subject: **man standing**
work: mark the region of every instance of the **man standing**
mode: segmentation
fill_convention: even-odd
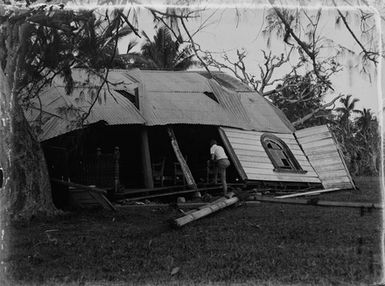
[[[216,184],[217,180],[218,169],[221,175],[221,182],[225,197],[227,194],[226,169],[230,166],[230,161],[229,161],[223,148],[217,144],[216,140],[211,140],[210,143],[210,150],[211,160],[215,161],[216,170],[215,173],[215,182]]]

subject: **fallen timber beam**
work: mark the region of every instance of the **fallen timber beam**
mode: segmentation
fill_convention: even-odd
[[[185,189],[191,187],[188,185],[178,185],[176,186],[169,186],[152,188],[132,189],[128,189],[122,192],[116,193],[115,196],[116,197],[120,198],[126,196],[144,193],[153,193],[163,191],[169,191],[179,189]]]
[[[308,199],[291,199],[271,198],[259,196],[254,196],[254,200],[258,202],[278,203],[289,204],[295,204],[310,205],[317,206],[338,207],[361,208],[365,208],[382,209],[384,205],[376,203],[360,202],[349,202],[333,201],[319,200],[314,198]],[[249,201],[245,203],[248,205],[253,202]]]
[[[214,201],[207,204],[208,203],[204,203],[201,205],[197,206],[197,208],[195,209],[189,210],[191,211],[184,212],[184,211],[180,209],[180,211],[182,211],[185,216],[207,207],[222,201],[226,200],[225,196],[220,198],[215,200]],[[183,205],[179,204],[177,205],[180,207]]]
[[[94,192],[98,193],[107,194],[107,191],[104,189],[99,188],[90,186],[88,186],[76,183],[70,182],[65,181],[53,178],[51,178],[51,181],[57,183],[68,186],[77,188]]]
[[[161,191],[169,191],[176,190],[175,192],[177,193],[183,190],[188,190],[193,188],[193,186],[189,185],[185,184],[187,185],[166,186],[162,187],[150,188],[128,189],[119,192],[114,194],[115,199],[124,199],[124,197],[129,197],[132,195],[147,193],[149,193],[148,195],[150,195],[150,193],[155,193],[158,192],[162,195]],[[198,187],[197,191],[207,191],[221,189],[221,184],[202,184],[202,185]],[[240,187],[244,186],[244,184],[236,183],[229,183],[228,186],[231,187]]]
[[[276,196],[275,198],[280,199],[286,198],[290,198],[302,196],[311,195],[315,195],[328,192],[339,191],[343,189],[337,188],[332,188],[330,189],[326,189],[311,191],[307,192],[303,192],[292,194],[284,195],[280,196]]]
[[[141,208],[166,208],[170,207],[170,204],[166,203],[151,203],[147,204],[139,204],[119,205],[119,204],[115,206],[117,209],[126,209],[134,208],[132,209]],[[199,207],[205,206],[208,204],[203,202],[199,202],[197,203],[178,203],[177,206],[181,208],[181,207],[191,209],[195,209]]]
[[[184,190],[180,191],[164,193],[149,195],[137,197],[135,197],[124,199],[127,201],[134,201],[152,198],[163,197],[176,195],[193,193],[197,192],[218,190],[222,189],[222,185],[217,187],[204,188],[196,189]]]
[[[176,227],[182,227],[182,226],[206,216],[219,210],[234,204],[240,200],[236,197],[233,197],[229,199],[220,200],[216,202],[209,204],[208,205],[188,214],[172,221],[172,225]]]

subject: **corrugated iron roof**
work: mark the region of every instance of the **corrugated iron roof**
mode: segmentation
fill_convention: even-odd
[[[197,72],[184,72],[150,71],[142,70],[134,75],[144,86],[144,116],[149,126],[180,123],[181,124],[196,124],[215,125],[233,127],[248,130],[267,131],[281,133],[292,133],[293,130],[264,98],[256,92],[252,92],[248,87],[241,83],[236,85],[234,78],[229,86],[230,88],[223,87],[216,79],[209,79]],[[218,103],[204,93],[213,93],[218,101]],[[222,76],[222,80],[229,76]],[[242,93],[235,90],[244,90]]]
[[[76,87],[71,95],[66,95],[65,88],[53,86],[46,89],[40,94],[40,99],[43,104],[40,112],[39,100],[34,100],[29,108],[25,112],[27,120],[32,123],[40,123],[40,127],[41,131],[38,135],[39,140],[43,141],[57,136],[84,127],[79,124],[79,120],[90,108],[96,95],[97,89],[92,87]],[[84,126],[101,121],[103,121],[110,125],[131,124],[144,124],[145,120],[133,104],[126,98],[112,89],[103,88],[100,93],[97,101],[90,111],[89,115],[84,122]]]
[[[210,91],[210,87],[207,80],[198,73],[196,72],[174,71],[161,71],[145,70],[141,70],[140,73],[142,83],[145,85],[146,91],[151,92],[172,92],[189,93]],[[132,71],[128,71],[129,74]]]
[[[209,79],[200,72],[151,71],[134,69],[135,70],[109,70],[108,75],[109,85],[103,87],[100,100],[92,109],[85,124],[90,124],[100,121],[104,121],[108,124],[142,124],[150,126],[172,124],[196,124],[213,125],[237,128],[246,130],[269,131],[280,133],[292,133],[294,129],[286,117],[259,94],[250,90],[250,88],[230,76],[220,73],[214,73],[214,79]],[[75,87],[72,95],[66,95],[64,82],[58,79],[40,95],[45,115],[45,119],[39,139],[45,140],[82,127],[82,126],[68,124],[76,119],[76,111],[66,115],[61,110],[71,107],[81,113],[88,110],[91,103],[89,94],[96,91],[103,81],[103,77],[88,72],[80,69],[75,69],[71,72],[75,82]],[[139,111],[131,101],[115,90],[124,90],[132,93],[136,87],[139,91]],[[34,109],[25,114],[31,123],[38,118],[38,100]]]
[[[249,91],[253,91],[247,84],[243,83],[239,80],[223,72],[219,71],[212,71],[210,72],[213,77],[221,86],[237,92],[241,91],[245,92]],[[211,76],[209,76],[208,72],[204,71],[205,72],[199,72],[199,75],[200,74],[207,78],[211,78]]]

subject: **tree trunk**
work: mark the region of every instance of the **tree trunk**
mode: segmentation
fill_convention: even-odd
[[[17,102],[16,96],[11,92],[2,70],[0,75],[1,107],[1,118],[2,122],[0,134],[1,135],[0,142],[1,148],[0,161],[5,174],[5,180],[4,189],[1,193],[1,213],[12,220],[25,219],[29,219],[35,216],[55,214],[57,211],[53,203],[48,173],[43,151],[40,144],[37,140],[24,116],[23,110]]]
[[[4,172],[5,182],[2,190],[0,194],[1,204],[1,212],[2,218],[14,220],[23,219],[29,219],[35,216],[56,214],[57,210],[53,204],[48,172],[43,152],[41,146],[30,127],[18,102],[18,98],[16,92],[18,85],[18,76],[21,70],[18,64],[22,64],[23,58],[20,54],[20,39],[23,34],[21,26],[15,25],[9,25],[6,47],[7,60],[5,74],[0,69],[0,118],[1,122],[0,129],[0,162]]]

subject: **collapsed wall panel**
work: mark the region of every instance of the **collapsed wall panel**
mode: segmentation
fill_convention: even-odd
[[[324,188],[336,188],[347,189],[356,188],[347,168],[337,142],[334,138],[332,133],[326,125],[321,126],[317,126],[296,131],[295,136],[302,147],[311,164],[318,175]]]
[[[245,174],[247,180],[270,181],[292,182],[311,183],[320,183],[318,176],[311,165],[300,147],[293,134],[287,133],[288,134],[271,133],[282,140],[286,144],[301,167],[304,172],[284,172],[276,171],[261,142],[261,137],[266,132],[247,131],[230,128],[221,128],[226,136],[229,143],[239,162],[240,166]]]

